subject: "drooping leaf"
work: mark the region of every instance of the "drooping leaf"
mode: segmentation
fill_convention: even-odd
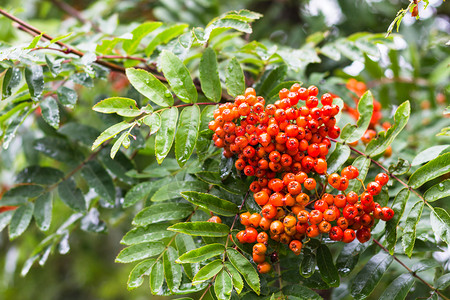
[[[35,203],[33,215],[35,219],[37,225],[39,229],[43,231],[47,231],[50,227],[51,222],[52,218],[52,201],[51,194],[49,193],[45,193],[38,197],[35,201]]]
[[[434,207],[431,213],[430,220],[431,226],[436,236],[440,238],[442,240],[449,245],[450,245],[450,217],[447,211],[439,207]]]
[[[124,237],[122,238],[121,243],[127,245],[131,245],[140,243],[145,242],[152,242],[160,240],[174,236],[173,232],[167,230],[169,225],[164,223],[160,224],[152,224],[145,226],[135,228],[126,233]]]
[[[241,274],[244,278],[247,283],[253,291],[259,295],[261,287],[260,284],[260,280],[258,274],[250,262],[240,253],[236,250],[228,247],[227,251],[227,255],[229,260],[232,264]]]
[[[127,98],[119,97],[113,97],[111,98],[107,98],[101,101],[94,105],[92,109],[98,112],[108,114],[112,113],[116,113],[121,116],[128,117],[134,117],[139,116],[142,112],[138,108],[135,100]]]
[[[89,186],[104,200],[113,205],[115,204],[115,187],[113,181],[111,177],[105,169],[96,161],[90,161],[85,164],[81,170],[81,174],[86,181]]]
[[[328,158],[327,161],[327,171],[330,175],[331,174],[338,171],[341,166],[346,162],[350,155],[351,150],[348,146],[340,143],[337,143],[335,149]]]
[[[149,275],[150,272],[152,267],[156,261],[155,259],[149,259],[141,262],[136,265],[132,270],[129,275],[127,285],[128,290],[132,290],[142,285],[142,284],[144,280],[144,275]]]
[[[366,154],[372,157],[376,156],[384,152],[406,125],[409,119],[410,113],[410,105],[409,101],[406,101],[397,108],[394,118],[394,123],[385,133],[384,131],[380,132],[378,137],[370,142],[367,146],[366,150]]]
[[[300,275],[305,278],[307,278],[311,276],[315,272],[316,262],[316,258],[314,254],[310,249],[306,248],[303,251],[303,257],[302,261],[300,265]]]
[[[233,285],[231,276],[223,269],[217,274],[215,281],[214,282],[214,289],[216,297],[220,300],[225,300],[230,299],[232,290],[233,289]]]
[[[371,92],[367,91],[360,99],[358,103],[358,107],[359,117],[356,126],[349,124],[342,129],[341,136],[342,139],[349,143],[352,143],[359,140],[363,136],[367,129],[370,123],[372,117],[373,107],[373,97]]]
[[[91,150],[94,150],[101,145],[105,141],[115,137],[118,134],[123,131],[131,127],[136,123],[128,123],[124,121],[122,122],[121,122],[111,126],[101,133],[94,142],[92,146]]]
[[[129,247],[125,248],[120,252],[116,258],[115,262],[122,263],[128,263],[152,257],[158,255],[162,253],[164,249],[164,244],[160,242],[147,242],[133,245]]]
[[[162,70],[171,87],[180,100],[186,103],[196,103],[197,101],[198,94],[188,69],[183,63],[176,55],[171,52],[167,51],[163,51],[160,57],[160,62]]]
[[[35,101],[39,101],[42,94],[44,90],[44,79],[43,70],[42,66],[38,65],[31,65],[25,68],[25,78],[27,83],[31,98]]]
[[[59,128],[60,117],[59,113],[59,109],[58,105],[56,101],[53,97],[47,97],[42,101],[40,102],[41,112],[42,112],[42,116],[47,123],[54,128],[57,129]]]
[[[391,207],[394,211],[394,215],[392,219],[386,222],[386,240],[387,244],[386,248],[389,250],[390,254],[394,253],[395,246],[397,242],[397,227],[402,217],[408,200],[410,196],[410,192],[408,188],[403,188],[397,195]]]
[[[177,108],[173,108],[165,110],[161,113],[161,129],[157,132],[155,142],[155,151],[157,160],[159,164],[161,164],[169,152],[172,146],[174,140],[175,132],[178,116],[178,112]]]
[[[442,198],[444,198],[450,196],[450,179],[447,179],[443,181],[434,185],[430,188],[424,193],[424,199],[429,202],[433,202]]]
[[[181,234],[177,234],[175,238],[176,247],[178,251],[179,255],[181,253],[187,253],[191,251],[196,249],[196,245],[194,241],[194,238],[188,235]],[[199,271],[200,267],[200,264],[196,263],[183,263],[182,266],[185,273],[188,277],[192,280],[195,274]],[[178,259],[174,262],[178,263]]]
[[[14,210],[11,210],[7,211],[0,213],[0,232],[2,232],[4,228],[10,224],[12,217],[15,211]]]
[[[219,244],[215,243],[217,244],[212,244],[206,245],[200,248],[192,250],[180,256],[176,261],[178,263],[194,263],[201,262],[212,257],[214,257],[223,254],[225,250],[225,247],[221,244]]]
[[[405,222],[405,226],[403,232],[402,242],[403,248],[406,254],[411,257],[415,242],[416,238],[416,227],[421,217],[424,205],[424,201],[417,201],[411,209]]]
[[[360,254],[366,250],[368,246],[368,242],[363,244],[356,240],[351,243],[346,244],[342,249],[336,261],[336,266],[340,275],[343,276],[347,276],[356,266],[359,260]]]
[[[206,97],[210,100],[214,102],[219,102],[221,98],[222,89],[219,76],[217,60],[215,51],[209,47],[205,49],[205,50],[202,56],[199,67],[200,81],[202,90]]]
[[[323,280],[328,284],[335,287],[339,286],[340,282],[339,275],[336,267],[334,264],[333,259],[331,253],[329,249],[325,244],[321,244],[317,250],[317,259],[316,259],[320,274]]]
[[[238,60],[234,56],[228,64],[226,70],[226,83],[227,91],[231,96],[235,97],[244,93],[245,87],[245,81],[244,74]]]
[[[411,164],[413,166],[417,166],[427,162],[434,159],[441,153],[450,146],[450,145],[439,145],[437,146],[433,146],[426,149],[417,154],[413,160]]]
[[[164,273],[163,264],[162,260],[157,260],[155,264],[152,266],[149,277],[149,283],[151,290],[152,294],[156,295],[161,289],[163,285],[164,281]]]
[[[283,294],[290,300],[319,300],[323,298],[319,296],[319,295],[310,289],[301,285],[297,284],[295,285],[290,285],[283,287]]]
[[[159,81],[155,76],[148,72],[144,70],[140,69],[128,68],[126,71],[126,75],[129,80],[131,84],[136,90],[147,98],[154,103],[162,107],[172,106],[174,102],[173,96],[166,86]]]
[[[450,287],[450,273],[448,273],[443,275],[436,280],[436,284],[435,285],[437,289],[442,290],[446,289],[449,285]]]
[[[183,203],[172,203],[170,204],[162,203],[160,204],[155,204],[145,208],[139,212],[133,220],[133,225],[140,226],[148,225],[149,224],[182,219],[186,217],[193,212],[193,208],[191,205]]]
[[[194,277],[192,283],[194,285],[200,284],[200,283],[209,279],[216,275],[219,271],[223,269],[223,264],[222,260],[218,259],[211,262],[199,270],[199,271]]]
[[[80,189],[76,187],[75,181],[71,177],[70,179],[65,180],[58,185],[58,192],[59,196],[63,202],[73,210],[78,212],[82,212],[86,211],[86,204],[83,193]]]
[[[153,31],[162,25],[162,23],[160,22],[146,22],[141,24],[132,31],[133,38],[132,39],[128,39],[123,41],[123,48],[128,55],[131,55],[135,53],[142,39],[151,32]]]
[[[450,172],[450,152],[443,154],[432,160],[414,172],[409,179],[408,184],[413,188],[417,188],[421,186],[425,183],[437,177]]]
[[[374,289],[381,279],[383,275],[392,262],[393,260],[392,256],[385,252],[381,251],[370,259],[368,263],[364,267],[354,278],[351,287],[351,292],[352,296],[356,299],[364,299],[368,297]]]
[[[182,275],[182,270],[180,265],[175,263],[175,261],[178,256],[178,252],[174,248],[169,246],[165,252],[163,256],[164,277],[165,277],[167,285],[171,291],[179,290],[178,289],[181,283]]]
[[[111,146],[110,155],[111,159],[114,159],[121,146],[124,146],[124,148],[128,148],[130,144],[130,138],[129,140],[130,130],[132,129],[131,127],[128,131],[124,131],[120,136],[114,143],[112,147]]]
[[[35,205],[31,202],[22,205],[15,210],[9,225],[9,235],[10,241],[20,236],[28,227],[30,223],[33,214],[34,206]]]
[[[195,236],[218,237],[224,236],[228,235],[229,231],[229,227],[225,224],[219,223],[215,223],[199,221],[199,222],[176,223],[167,229],[173,231]]]
[[[195,105],[188,107],[184,108],[180,116],[176,134],[175,139],[175,155],[180,166],[183,167],[192,154],[198,138],[200,121],[200,111],[199,106]]]
[[[244,283],[242,278],[237,269],[228,261],[227,262],[226,260],[225,265],[229,273],[232,278],[233,286],[237,293],[240,294],[244,286]]]
[[[184,198],[188,201],[202,208],[210,211],[216,214],[226,216],[233,216],[238,213],[238,209],[237,205],[229,201],[221,199],[213,195],[209,194],[192,191],[189,191],[181,193]]]
[[[414,278],[411,274],[407,273],[401,275],[394,280],[384,291],[382,295],[381,295],[379,299],[384,300],[404,300],[412,287],[414,283]]]

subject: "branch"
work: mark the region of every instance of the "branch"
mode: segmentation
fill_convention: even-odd
[[[417,274],[417,273],[413,271],[407,266],[397,257],[395,255],[391,255],[389,252],[378,240],[374,239],[373,240],[375,244],[376,244],[387,253],[390,255],[403,267],[414,277],[420,280],[421,281],[433,291],[433,293],[435,292],[441,297],[446,300],[448,300],[449,299],[445,296],[434,287],[418,275]]]

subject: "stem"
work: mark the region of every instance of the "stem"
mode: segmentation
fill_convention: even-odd
[[[387,253],[390,255],[403,267],[414,277],[418,279],[432,290],[433,294],[435,292],[441,297],[444,299],[448,300],[449,299],[440,292],[437,289],[427,282],[413,271],[407,266],[397,257],[395,255],[391,255],[389,252],[389,250],[384,247],[378,240],[374,239],[373,240],[375,244],[376,244]]]

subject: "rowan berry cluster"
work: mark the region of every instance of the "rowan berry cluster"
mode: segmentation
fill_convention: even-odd
[[[331,146],[329,138],[338,138],[341,130],[336,124],[335,116],[339,113],[339,107],[333,103],[333,97],[327,92],[318,98],[318,89],[315,85],[305,88],[295,83],[290,89],[282,89],[279,93],[279,99],[275,103],[266,105],[263,97],[257,97],[254,89],[248,88],[243,95],[237,96],[234,103],[221,104],[214,114],[214,120],[209,123],[209,128],[214,131],[213,140],[216,146],[224,149],[223,153],[225,157],[237,156],[235,167],[246,175],[257,177],[250,186],[255,202],[262,207],[260,213],[245,212],[240,215],[240,223],[246,227],[235,236],[240,243],[256,243],[253,247],[253,259],[260,273],[268,273],[272,267],[266,260],[270,239],[287,245],[296,255],[300,254],[303,245],[302,240],[316,237],[323,233],[329,234],[332,240],[350,242],[357,238],[361,243],[370,240],[370,229],[374,223],[374,219],[389,220],[393,215],[392,208],[382,207],[373,201],[373,196],[379,194],[383,185],[387,184],[389,177],[381,172],[360,196],[356,192],[343,193],[348,187],[350,180],[358,180],[359,170],[353,166],[345,167],[340,174],[327,174],[327,165],[326,156]],[[340,192],[337,196],[325,192],[327,183]],[[319,182],[322,191],[319,196],[316,179],[321,177],[328,179],[323,183]]]

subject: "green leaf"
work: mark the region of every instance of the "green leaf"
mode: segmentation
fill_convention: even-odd
[[[218,65],[215,51],[211,47],[205,48],[205,50],[200,61],[199,69],[201,88],[205,96],[210,100],[217,103],[221,100],[221,96],[222,90],[218,69]]]
[[[161,118],[159,114],[157,113],[152,113],[152,114],[145,116],[143,119],[144,124],[150,127],[150,134],[154,134],[160,129],[161,125]]]
[[[227,262],[226,260],[225,265],[228,271],[232,278],[233,286],[237,293],[240,294],[244,286],[244,283],[242,278],[237,269],[228,261]]]
[[[174,54],[166,50],[164,50],[160,56],[160,63],[162,71],[171,87],[180,100],[186,103],[193,103],[197,102],[198,94],[188,69],[178,57]]]
[[[176,245],[176,247],[178,251],[178,253],[187,253],[192,250],[196,249],[196,245],[192,236],[182,234],[178,234],[175,239]],[[200,267],[201,266],[197,263],[183,263],[182,267],[187,276],[192,280],[195,274],[199,271]],[[178,263],[178,259],[174,262]]]
[[[217,106],[218,105],[210,105],[205,107],[201,113],[200,118],[199,134],[197,139],[196,148],[197,154],[200,158],[205,156],[212,142],[212,136],[213,132],[208,128],[208,124],[213,118],[213,113]]]
[[[324,299],[321,297],[316,293],[310,289],[301,285],[297,284],[295,285],[291,285],[283,287],[283,294],[288,297],[286,298],[289,300],[317,300]]]
[[[178,116],[178,109],[174,107],[169,109],[165,110],[161,113],[161,129],[157,132],[155,142],[155,147],[156,157],[159,164],[161,164],[169,152],[172,146],[175,134],[175,132]]]
[[[316,258],[314,254],[310,249],[306,248],[303,251],[303,257],[302,261],[300,265],[300,275],[305,278],[309,278],[310,276],[314,274],[316,265]]]
[[[257,92],[257,94],[262,96],[263,97],[267,98],[267,97],[272,90],[274,88],[282,81],[283,81],[287,74],[287,65],[283,64],[282,64],[266,71],[262,77],[259,83],[255,88]]]
[[[333,60],[338,61],[341,59],[341,55],[338,50],[335,44],[333,43],[328,43],[318,51],[322,54],[328,57]]]
[[[448,152],[439,156],[418,169],[413,173],[409,179],[408,184],[413,188],[417,188],[421,186],[425,183],[433,179],[449,172],[450,172],[450,152]]]
[[[163,252],[165,248],[163,243],[159,242],[147,242],[138,244],[125,248],[120,252],[116,258],[115,262],[122,263],[128,263],[140,260],[158,255]]]
[[[35,200],[34,212],[33,213],[36,223],[39,229],[45,232],[46,231],[50,228],[51,221],[52,219],[52,201],[51,194],[49,193],[44,193]]]
[[[180,256],[176,261],[178,263],[196,263],[201,262],[212,257],[214,257],[223,254],[225,250],[225,247],[221,244],[219,244],[215,243],[217,244],[212,244],[206,245],[200,248],[192,250]]]
[[[92,146],[91,150],[94,150],[107,140],[113,138],[122,131],[127,129],[136,124],[134,123],[128,123],[124,121],[122,122],[121,122],[111,126],[101,133],[94,142]]]
[[[244,93],[245,89],[245,77],[239,62],[234,56],[228,64],[226,70],[226,80],[225,78],[226,83],[227,91],[231,96],[235,97]]]
[[[151,224],[144,227],[138,227],[133,229],[126,233],[124,237],[122,238],[121,243],[127,245],[131,245],[140,243],[145,242],[152,242],[160,240],[171,237],[175,234],[172,232],[167,230],[169,224]]]
[[[176,134],[175,139],[175,155],[179,165],[183,167],[192,154],[198,138],[200,121],[200,110],[198,105],[188,107],[184,108],[180,116]]]
[[[433,202],[442,198],[444,198],[450,196],[450,179],[447,179],[443,181],[434,185],[430,188],[424,193],[424,199],[429,202]]]
[[[417,154],[413,160],[411,164],[411,166],[417,166],[427,162],[434,159],[441,153],[450,146],[450,145],[439,145],[437,146],[433,146],[426,149]]]
[[[155,264],[156,260],[154,259],[149,259],[141,262],[136,265],[132,270],[129,275],[127,285],[128,290],[132,290],[142,285],[142,284],[144,280],[144,275],[149,275],[150,272],[153,265]]]
[[[162,260],[157,260],[155,264],[152,266],[149,277],[149,283],[151,290],[152,294],[156,294],[160,291],[162,286],[164,282],[164,275],[163,264]]]
[[[105,169],[96,161],[90,161],[85,164],[81,170],[81,174],[86,181],[89,186],[93,188],[96,193],[104,200],[113,205],[115,204],[115,187],[113,181],[111,177]]]
[[[368,243],[361,244],[356,240],[351,243],[345,244],[340,253],[336,261],[336,266],[340,275],[345,276],[349,274],[356,266],[358,262],[360,254],[366,250],[368,246]]]
[[[442,267],[441,266],[440,262],[439,262],[434,259],[430,258],[431,259],[424,259],[413,265],[413,267],[411,268],[413,272],[421,272],[434,268]]]
[[[172,292],[178,290],[181,283],[182,275],[182,271],[181,266],[175,263],[175,261],[178,256],[178,252],[174,248],[169,246],[165,252],[163,256],[163,260],[164,274],[167,284],[167,285]]]
[[[31,65],[25,68],[25,75],[26,83],[27,83],[31,98],[35,101],[39,101],[41,97],[44,90],[44,79],[43,70],[42,66],[38,65]]]
[[[405,222],[405,226],[403,232],[402,242],[403,248],[406,254],[411,257],[416,237],[416,227],[421,217],[422,212],[424,205],[424,201],[417,201],[411,209]]]
[[[175,181],[163,186],[156,191],[150,200],[154,202],[159,202],[181,197],[182,195],[179,193],[186,191],[206,191],[209,185],[201,181]]]
[[[258,274],[251,263],[240,253],[236,250],[228,247],[227,251],[227,255],[229,260],[232,264],[242,275],[247,283],[253,291],[259,295],[260,293],[260,280]]]
[[[122,145],[126,148],[128,148],[130,143],[129,137],[130,133],[131,128],[130,130],[127,131],[122,133],[118,139],[116,140],[111,148],[110,155],[111,159],[114,159],[118,151]]]
[[[442,240],[449,245],[450,245],[450,217],[447,211],[441,208],[437,207],[433,208],[433,209],[431,213],[430,220],[431,226],[434,232],[436,237],[438,237]]]
[[[364,134],[369,126],[373,111],[373,97],[371,92],[367,91],[360,99],[358,104],[358,108],[359,116],[356,126],[354,125],[348,124],[342,129],[341,138],[347,142],[352,143],[359,140]]]
[[[334,45],[339,51],[343,55],[352,61],[359,61],[364,63],[364,55],[362,51],[352,42],[343,38],[341,38],[334,43]]]
[[[121,116],[128,117],[137,117],[142,113],[137,106],[136,101],[132,99],[120,97],[111,97],[113,98],[108,98],[101,101],[94,105],[92,109],[97,112],[108,114],[112,113],[116,113]]]
[[[155,76],[148,72],[144,70],[140,69],[128,68],[126,71],[126,75],[129,80],[131,84],[136,90],[147,98],[154,103],[162,107],[172,106],[174,102],[173,96],[166,86],[159,81]]]
[[[407,273],[401,275],[394,280],[384,291],[382,295],[381,295],[379,299],[382,300],[401,300],[405,299],[408,294],[414,283],[414,278],[411,274]]]
[[[83,157],[80,152],[75,150],[67,140],[57,137],[47,136],[36,140],[33,143],[33,147],[34,149],[51,158],[68,164],[73,165],[81,160]]]
[[[167,221],[175,220],[179,220],[185,218],[192,213],[193,209],[191,205],[183,203],[171,203],[169,204],[165,203],[160,204],[155,204],[145,208],[139,212],[133,220],[133,225],[140,226]]]
[[[372,161],[368,158],[363,156],[360,156],[356,158],[352,164],[354,166],[359,170],[359,174],[357,178],[363,181],[364,181],[367,175],[371,162]],[[359,180],[355,179],[350,181],[347,189],[346,190],[346,194],[350,191],[354,191],[358,193],[362,186],[361,182]]]
[[[397,242],[397,227],[402,217],[408,200],[410,196],[410,192],[408,188],[404,188],[397,194],[391,208],[394,210],[394,214],[393,218],[386,223],[385,232],[386,230],[386,239],[387,245],[386,247],[389,251],[391,255],[394,254],[395,246]]]
[[[9,225],[9,235],[10,241],[20,236],[28,227],[30,223],[33,214],[34,206],[33,202],[28,202],[15,210]]]
[[[131,33],[133,34],[133,38],[132,39],[124,40],[123,43],[123,48],[128,55],[131,55],[135,53],[142,39],[151,32],[161,26],[163,24],[160,22],[145,22],[140,25],[134,29]]]
[[[205,281],[211,278],[217,274],[217,273],[223,269],[223,264],[222,260],[218,259],[212,262],[211,262],[199,270],[199,271],[194,277],[192,283],[193,285],[197,285],[204,281]]]
[[[366,154],[374,157],[384,152],[393,141],[397,135],[401,132],[406,125],[409,119],[410,113],[410,105],[409,101],[406,101],[397,108],[394,118],[394,124],[385,133],[384,131],[380,132],[378,138],[371,141],[367,146],[366,150]]]
[[[229,234],[229,227],[225,224],[219,223],[215,223],[200,221],[202,222],[196,222],[178,223],[168,228],[168,229],[173,231],[195,236],[218,237],[225,236]]]
[[[223,189],[231,193],[241,195],[245,194],[248,189],[248,184],[244,181],[240,180],[236,180],[231,177],[228,178],[222,182],[220,174],[218,172],[203,171],[195,173],[195,174],[199,179],[209,184],[212,184],[218,186]]]
[[[220,300],[223,300],[230,299],[233,286],[232,279],[228,273],[223,269],[218,273],[214,282],[214,289],[216,297]]]
[[[146,199],[150,193],[156,189],[158,187],[155,187],[154,182],[149,181],[147,182],[143,182],[133,186],[127,193],[125,196],[123,204],[122,204],[124,208],[130,207],[131,206],[138,202]]]
[[[0,213],[0,232],[2,232],[5,227],[10,224],[12,217],[15,211],[13,210],[9,210],[11,211],[7,211]]]
[[[42,37],[44,33],[41,33],[41,34],[34,37],[30,44],[26,47],[23,49],[31,49],[35,48]]]
[[[394,175],[402,175],[406,173],[410,170],[411,165],[410,164],[407,160],[400,158],[398,158],[398,160],[396,164],[391,164],[388,169],[389,173],[393,174]]]
[[[59,109],[58,105],[56,101],[53,97],[47,97],[42,101],[40,102],[40,106],[42,114],[42,116],[47,123],[54,128],[57,129],[59,128],[60,117],[59,113]]]
[[[31,166],[23,169],[16,177],[16,182],[21,183],[32,183],[44,185],[49,185],[53,184],[57,182],[64,177],[64,173],[57,169],[49,167]]]
[[[219,215],[228,216],[234,216],[239,212],[237,205],[229,201],[221,199],[213,195],[209,194],[191,191],[181,193],[184,198],[195,205]]]
[[[43,187],[37,185],[31,184],[29,185],[20,185],[12,188],[5,192],[2,198],[2,203],[0,204],[6,205],[4,201],[6,201],[15,198],[26,198],[24,199],[33,198],[39,196],[40,194],[44,192],[44,191]]]
[[[435,285],[437,289],[442,290],[446,289],[450,284],[450,273],[448,273],[443,275],[436,280],[436,284]]]
[[[75,181],[71,177],[58,185],[58,192],[59,196],[64,203],[69,207],[74,210],[78,212],[86,212],[86,203],[82,192],[76,185]]]
[[[151,55],[158,45],[167,43],[168,42],[183,33],[184,31],[188,26],[187,24],[177,24],[172,26],[171,26],[159,32],[158,33],[150,42],[147,46],[145,50],[145,55],[150,56]]]
[[[381,278],[388,268],[393,261],[393,257],[387,253],[383,251],[381,251],[370,259],[368,263],[364,267],[354,278],[351,287],[351,292],[352,296],[356,299],[364,299],[368,297],[372,292],[381,279]]]
[[[321,244],[317,250],[317,265],[319,269],[322,279],[329,285],[335,287],[339,286],[340,282],[339,275],[335,265],[334,266],[333,259],[331,253],[329,249],[325,244]]]
[[[346,162],[350,155],[351,150],[348,146],[340,143],[337,143],[335,149],[328,158],[327,161],[327,173],[331,174],[338,171],[341,166]]]

